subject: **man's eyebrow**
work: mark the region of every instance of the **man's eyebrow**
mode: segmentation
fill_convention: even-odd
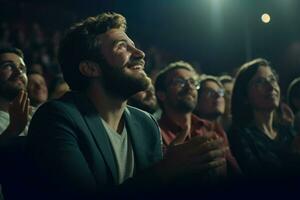
[[[1,60],[0,65],[8,63],[15,64],[13,61],[7,60],[6,61],[2,61]]]
[[[0,64],[0,65],[7,64],[11,64],[15,65],[17,64],[12,61],[8,60],[5,61],[1,61]],[[20,61],[20,66],[27,67],[25,63],[21,62]]]
[[[132,41],[131,41],[124,39],[118,39],[120,40],[115,40],[113,41],[113,45],[115,45],[120,42],[125,42],[131,45],[135,46],[134,42]]]

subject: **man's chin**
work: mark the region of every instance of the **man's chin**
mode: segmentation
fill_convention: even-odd
[[[2,95],[1,93],[1,96],[9,101],[10,101],[14,100],[19,93],[22,89],[20,88],[11,88],[8,90],[1,91]]]
[[[145,76],[143,77],[135,80],[138,82],[135,84],[139,85],[138,91],[135,93],[139,92],[144,91],[150,88],[152,80],[151,82],[151,79],[147,76]]]
[[[191,112],[195,109],[196,104],[190,101],[183,101],[179,103],[178,106],[179,110],[180,110],[186,113]]]
[[[16,90],[26,90],[26,87],[24,83],[20,81],[16,82],[15,82],[8,85],[9,88]]]

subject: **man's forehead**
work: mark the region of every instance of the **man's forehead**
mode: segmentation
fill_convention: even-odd
[[[213,89],[217,88],[221,88],[221,87],[218,83],[213,80],[208,80],[206,81],[205,81],[202,87],[205,88],[213,88]]]
[[[107,42],[108,43],[112,44],[116,41],[125,40],[131,42],[129,43],[133,43],[133,42],[124,31],[125,30],[119,29],[110,29],[104,33],[97,36],[97,37],[100,41],[103,44]]]
[[[4,53],[0,55],[0,60],[1,64],[3,62],[12,62],[24,65],[25,67],[25,64],[23,58],[14,53]]]
[[[170,78],[183,77],[192,77],[192,78],[196,77],[196,73],[187,69],[183,68],[180,68],[176,69],[170,72],[168,77]]]
[[[30,74],[28,75],[28,79],[33,80],[44,80],[44,77],[41,75],[37,73],[33,73],[35,74]]]

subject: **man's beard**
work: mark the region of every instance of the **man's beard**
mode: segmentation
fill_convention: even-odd
[[[102,78],[101,78],[103,86],[107,92],[111,95],[120,99],[126,100],[130,97],[138,92],[145,90],[149,87],[151,83],[151,79],[145,74],[145,75],[141,73],[135,75],[127,74],[124,72],[122,68],[115,67],[111,66],[106,62],[101,62],[101,69],[103,73]]]
[[[177,99],[177,103],[176,104],[177,110],[183,113],[187,113],[191,112],[195,109],[197,102],[197,97],[194,97],[194,99],[190,99],[185,97],[188,95],[189,91],[181,91],[183,92],[178,93],[179,97],[179,99]]]
[[[5,99],[9,101],[10,101],[14,100],[21,90],[25,90],[25,88],[20,86],[13,85],[10,83],[6,81],[1,81],[0,79],[0,96]]]
[[[196,105],[197,104],[193,101],[185,99],[182,99],[178,100],[177,104],[176,108],[177,106],[177,110],[183,113],[187,113],[191,112],[195,109]]]

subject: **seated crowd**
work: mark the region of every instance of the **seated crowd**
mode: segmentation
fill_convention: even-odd
[[[5,164],[1,167],[0,180],[4,199],[20,198],[20,194],[9,188],[16,186],[32,199],[95,199],[108,196],[115,197],[144,193],[155,196],[151,191],[156,190],[162,193],[186,194],[188,188],[208,189],[225,187],[231,190],[240,183],[250,181],[297,181],[299,177],[300,155],[300,101],[299,94],[300,78],[294,80],[288,89],[287,102],[283,102],[279,82],[279,77],[269,62],[262,58],[255,59],[242,65],[234,77],[226,75],[218,77],[198,73],[191,64],[183,61],[172,62],[160,71],[153,81],[144,72],[145,53],[138,49],[126,33],[126,20],[122,15],[114,13],[103,13],[97,16],[88,18],[70,27],[61,42],[58,58],[63,75],[52,78],[51,83],[44,74],[25,64],[22,51],[14,47],[0,48],[0,154]],[[14,171],[22,170],[29,175],[21,176],[26,186],[9,181]],[[11,157],[3,154],[12,152],[22,157],[23,166]],[[18,147],[10,141],[26,138]]]

